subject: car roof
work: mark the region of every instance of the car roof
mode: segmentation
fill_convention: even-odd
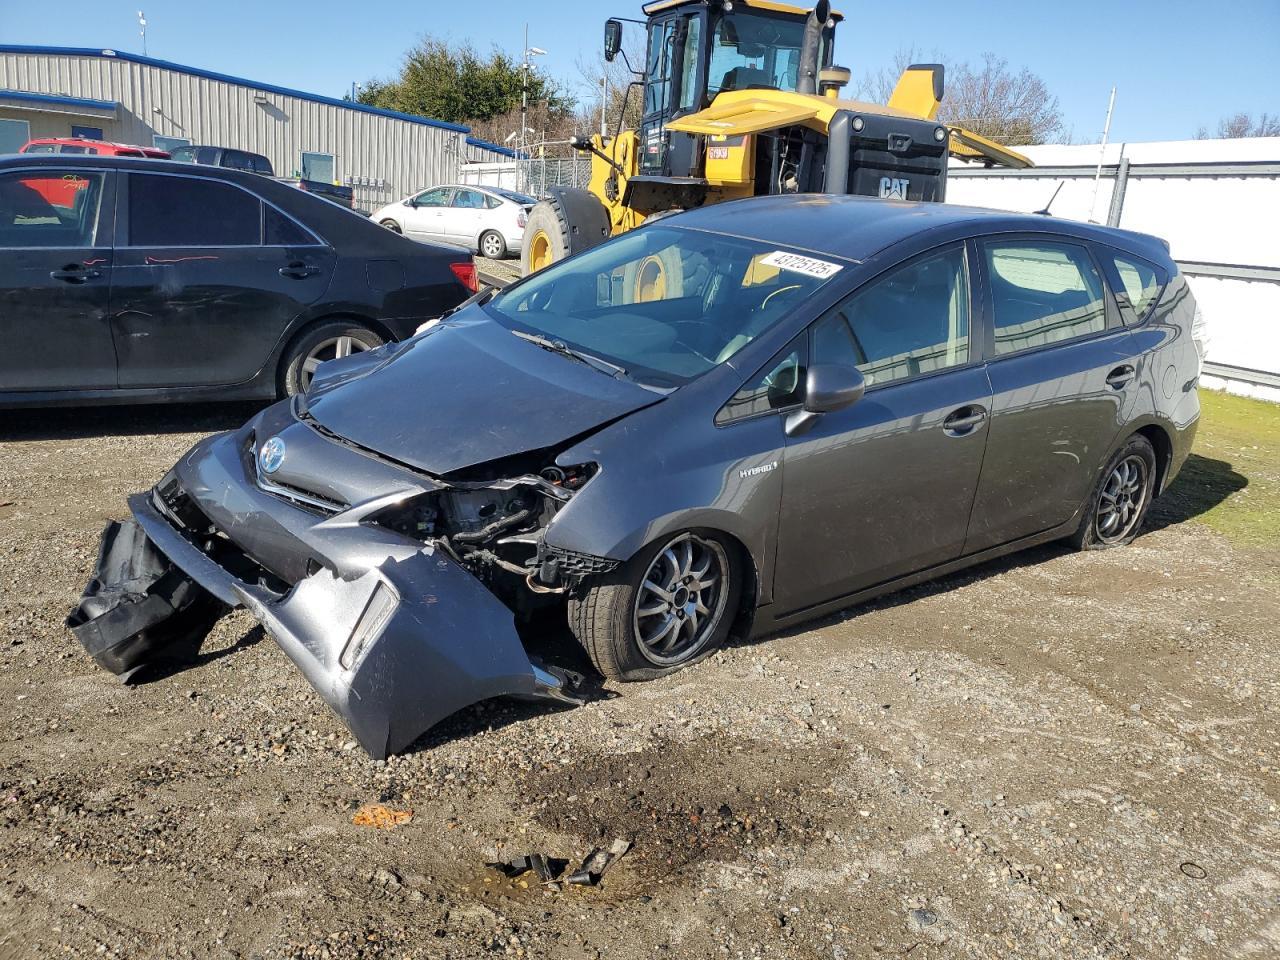
[[[893,201],[851,195],[793,194],[750,198],[711,205],[682,213],[672,224],[797,248],[860,262],[897,243],[927,233],[962,224],[972,226],[974,234],[1010,231],[1053,233],[1119,245],[1163,261],[1168,259],[1168,248],[1161,239],[1143,234],[1046,216],[932,202]]]

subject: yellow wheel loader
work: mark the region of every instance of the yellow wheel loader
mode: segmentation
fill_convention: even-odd
[[[911,65],[901,76],[887,106],[840,98],[850,71],[831,66],[835,27],[843,17],[822,0],[811,10],[772,0],[657,0],[642,7],[648,39],[645,67],[626,91],[627,98],[638,88],[642,101],[640,128],[572,140],[573,147],[592,156],[589,188],[551,187],[529,214],[522,249],[522,270],[527,274],[666,213],[754,195],[811,192],[866,195],[892,199],[943,201],[949,155],[1015,167],[1031,166],[1030,160],[981,136],[934,120],[944,93],[942,65]],[[611,62],[621,51],[622,21],[610,18],[605,24],[605,57]],[[652,277],[636,277],[637,296],[658,295],[665,280],[658,264]]]

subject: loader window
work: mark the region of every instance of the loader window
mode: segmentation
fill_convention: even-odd
[[[798,82],[800,51],[804,29],[804,19],[735,7],[734,11],[717,17],[713,30],[711,55],[707,78],[708,95],[712,97],[723,91],[753,89],[795,90]],[[820,52],[819,63],[825,62]]]

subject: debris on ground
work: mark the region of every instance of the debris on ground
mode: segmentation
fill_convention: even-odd
[[[354,825],[373,827],[377,829],[392,829],[411,820],[413,816],[413,810],[396,810],[374,802],[360,807],[353,816],[351,821]]]
[[[630,849],[632,842],[625,838],[619,838],[614,840],[607,850],[596,848],[587,856],[579,870],[569,876],[566,882],[577,885],[596,885],[607,870]]]

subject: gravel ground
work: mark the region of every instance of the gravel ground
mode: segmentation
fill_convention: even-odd
[[[461,713],[404,756],[372,763],[271,640],[242,612],[222,620],[193,668],[128,688],[93,666],[61,624],[91,569],[102,524],[125,513],[124,495],[149,486],[200,435],[240,423],[248,409],[5,412],[0,430],[0,957],[454,958],[497,955],[557,958],[1171,957],[1273,957],[1280,953],[1280,653],[1280,547],[1240,545],[1191,517],[1166,507],[1132,548],[1084,555],[1046,546],[754,644],[734,647],[673,678],[614,689],[580,710],[496,702]],[[483,863],[536,851],[574,862],[618,836],[635,844],[596,888],[552,888],[487,870]],[[414,816],[390,831],[352,824],[355,809],[377,801]],[[1196,476],[1240,477],[1225,463],[1200,457]],[[570,650],[560,624],[545,625],[548,640]],[[1223,482],[1221,500],[1244,484]]]

